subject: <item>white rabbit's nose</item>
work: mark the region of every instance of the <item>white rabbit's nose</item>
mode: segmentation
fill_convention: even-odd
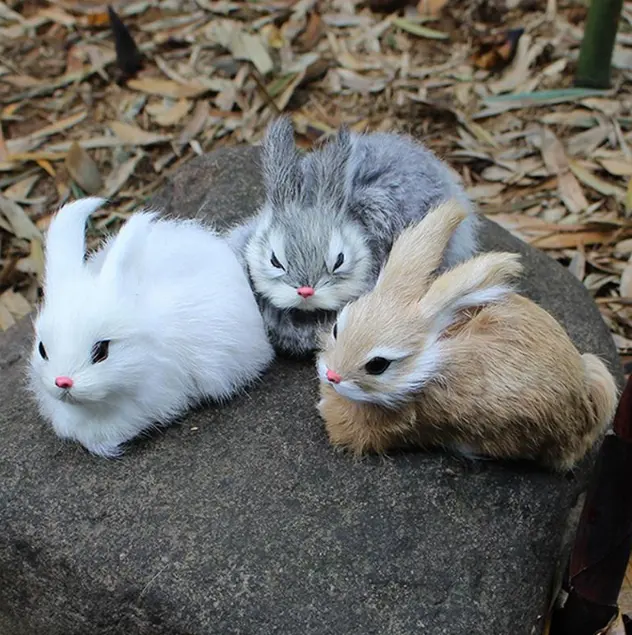
[[[72,379],[68,377],[64,376],[60,376],[55,379],[55,383],[57,387],[64,389],[71,389],[74,383]]]

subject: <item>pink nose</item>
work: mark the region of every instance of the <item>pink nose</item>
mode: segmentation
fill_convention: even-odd
[[[308,298],[314,295],[314,290],[312,287],[306,286],[305,287],[301,287],[297,289],[297,293],[302,297],[304,298]]]
[[[328,369],[326,373],[326,376],[329,381],[336,384],[340,383],[342,378],[341,376],[333,371]]]
[[[74,383],[72,379],[68,377],[62,376],[55,378],[55,384],[60,388],[65,389],[71,389]]]

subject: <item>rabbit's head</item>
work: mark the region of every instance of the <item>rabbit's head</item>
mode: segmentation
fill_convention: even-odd
[[[88,217],[104,203],[102,199],[88,198],[64,205],[53,219],[47,234],[44,300],[35,321],[35,338],[30,367],[31,386],[36,392],[70,404],[107,403],[133,393],[152,361],[152,352],[146,341],[146,325],[142,323],[142,308],[139,301],[139,282],[141,273],[138,264],[153,214],[137,214],[128,221],[116,237],[108,242],[93,258],[85,259],[85,224]]]
[[[294,141],[291,120],[280,117],[270,125],[263,143],[262,160],[266,197],[260,222],[246,249],[246,260],[256,290],[281,309],[321,310],[338,310],[348,301],[355,298],[367,288],[372,270],[372,260],[363,227],[348,214],[348,203],[351,190],[351,172],[349,167],[352,145],[350,132],[343,127],[336,137],[322,148],[311,153],[308,160],[300,156]]]
[[[342,310],[333,328],[323,335],[318,363],[319,378],[349,400],[368,402],[395,409],[413,398],[428,382],[440,378],[444,358],[442,346],[452,327],[461,320],[468,311],[505,298],[512,290],[509,280],[521,270],[516,254],[494,253],[480,255],[438,276],[436,272],[449,238],[467,213],[457,201],[450,201],[435,208],[418,224],[400,235],[374,289]]]

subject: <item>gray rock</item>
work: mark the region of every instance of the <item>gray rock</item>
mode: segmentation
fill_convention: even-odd
[[[38,417],[22,383],[31,324],[26,319],[0,338],[0,430],[0,632],[15,635],[232,635],[277,634],[290,635],[448,635],[532,635],[540,631],[568,517],[590,467],[589,457],[572,477],[548,474],[532,467],[484,462],[473,466],[439,453],[415,453],[358,461],[331,450],[315,408],[318,384],[309,364],[279,360],[254,390],[224,407],[195,412],[159,435],[133,443],[121,460],[111,461],[91,457],[78,446],[61,443]],[[254,149],[231,149],[194,160],[175,176],[156,200],[170,213],[208,216],[224,224],[254,210],[261,195]],[[522,251],[527,266],[523,290],[557,316],[581,350],[601,354],[621,378],[616,351],[597,310],[581,284],[549,258],[525,246],[492,223],[485,224],[485,247]]]

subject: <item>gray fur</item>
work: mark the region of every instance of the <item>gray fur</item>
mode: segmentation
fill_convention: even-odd
[[[397,235],[407,226],[421,219],[431,209],[444,200],[456,196],[474,213],[458,229],[447,248],[444,266],[451,266],[470,257],[476,250],[476,214],[467,196],[447,166],[425,147],[407,136],[388,133],[359,135],[342,128],[333,140],[307,154],[300,155],[294,143],[292,123],[282,116],[269,126],[263,145],[262,161],[267,200],[259,214],[231,232],[229,240],[245,264],[273,345],[282,354],[301,357],[312,353],[317,346],[318,331],[333,321],[336,313],[349,301],[369,290],[373,285]],[[269,268],[271,253],[269,238],[274,235],[283,235],[286,269],[281,280],[294,289],[282,289],[291,295],[297,287],[322,285],[316,290],[328,305],[307,310],[277,302],[261,286],[259,268]],[[332,273],[331,258],[327,266],[331,237],[334,232],[346,232],[343,253],[364,253],[357,261],[368,265],[353,265],[350,271]],[[367,250],[354,251],[358,235]],[[265,284],[277,284],[265,279]]]

